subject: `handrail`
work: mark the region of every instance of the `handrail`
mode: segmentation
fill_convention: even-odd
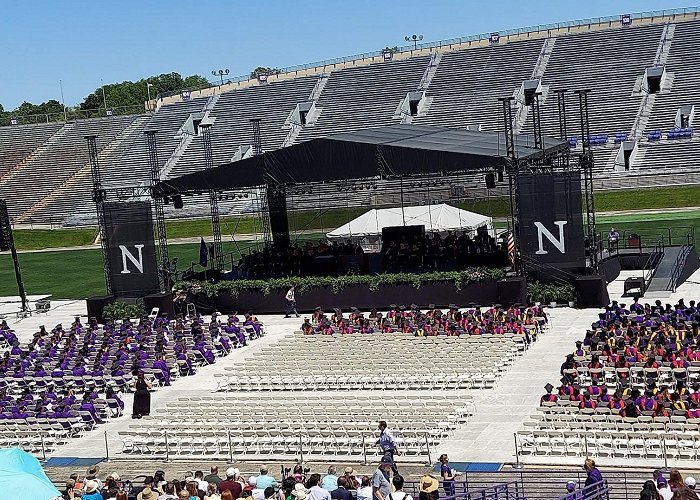
[[[649,255],[642,269],[644,270],[644,284],[645,290],[649,285],[657,266],[660,260],[659,255],[663,253],[664,249],[664,244],[663,239],[659,239],[657,243],[652,251]]]
[[[605,499],[609,499],[609,489],[607,480],[603,479],[603,480],[576,490],[576,491],[561,496],[556,500],[582,500],[595,499],[600,500]]]
[[[524,490],[522,482],[517,480],[506,481],[484,487],[474,489],[470,489],[469,481],[465,479],[460,481],[453,481],[451,486],[453,490],[453,494],[445,496],[441,495],[441,500],[525,500],[526,496]],[[415,498],[418,498],[419,488],[419,481],[406,481],[403,489]],[[447,490],[445,481],[441,479],[441,486]]]
[[[100,118],[106,118],[150,113],[150,111],[139,105],[132,105],[109,108],[101,107],[87,110],[79,109],[75,110],[67,109],[65,113],[63,111],[52,113],[44,113],[29,115],[14,115],[10,111],[0,122],[0,126],[11,126],[30,125],[48,123],[58,123],[66,121],[70,121]],[[17,125],[11,125],[11,119],[17,119]]]
[[[536,272],[551,271],[550,276],[554,282],[560,285],[573,283],[573,282],[578,276],[574,274],[547,263],[541,262],[527,255],[521,255],[520,258],[527,268]]]
[[[682,264],[684,263],[691,251],[694,246],[689,244],[687,245],[683,245],[673,264],[673,269],[667,286],[667,290],[670,290],[675,293],[677,288],[677,282],[680,277],[683,268]]]
[[[553,32],[564,30],[569,31],[586,27],[590,30],[595,25],[619,23],[622,15],[614,15],[545,24],[505,30],[495,31],[502,38],[508,38],[516,36],[528,36],[533,33],[547,32],[548,36]],[[294,73],[364,60],[370,58],[383,57],[383,50],[377,50],[368,52],[307,63],[280,68],[275,70],[275,75]],[[407,53],[411,54],[416,51],[431,50],[456,45],[477,43],[490,40],[493,32],[489,32],[416,44],[415,49],[413,44],[400,46],[395,53]],[[630,14],[633,21],[653,20],[659,18],[693,14],[697,16],[700,12],[700,8],[696,7],[681,8],[634,13]],[[238,83],[255,80],[248,74],[230,77],[223,84]],[[212,81],[207,84],[182,90],[196,91],[221,86],[221,81]],[[181,91],[159,93],[156,97],[157,101],[177,94]]]

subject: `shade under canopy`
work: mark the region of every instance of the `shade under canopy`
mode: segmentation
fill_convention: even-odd
[[[342,226],[328,233],[327,238],[332,239],[363,238],[368,237],[381,236],[383,227],[423,225],[426,232],[441,232],[464,230],[473,231],[480,227],[492,228],[492,218],[487,216],[460,209],[447,204],[432,205],[378,209],[372,209]]]

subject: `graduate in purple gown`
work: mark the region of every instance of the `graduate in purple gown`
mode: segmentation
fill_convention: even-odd
[[[153,364],[153,369],[160,370],[160,373],[156,373],[156,377],[163,382],[165,386],[171,386],[171,379],[170,370],[168,366],[164,356],[160,356]]]

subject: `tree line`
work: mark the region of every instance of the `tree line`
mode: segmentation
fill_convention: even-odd
[[[14,110],[5,110],[0,103],[0,125],[9,125],[14,118],[20,124],[64,120],[64,115],[68,118],[85,118],[95,116],[106,116],[105,106],[115,114],[130,114],[144,111],[144,104],[150,94],[152,100],[160,93],[170,92],[201,87],[209,85],[207,79],[199,75],[192,75],[183,78],[179,73],[173,72],[141,79],[135,82],[130,81],[108,84],[97,88],[83,99],[77,106],[64,108],[58,100],[53,99],[37,104],[25,101]]]

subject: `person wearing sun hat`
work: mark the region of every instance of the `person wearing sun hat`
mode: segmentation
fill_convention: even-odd
[[[419,500],[436,500],[439,496],[438,490],[439,488],[439,480],[434,476],[430,474],[426,474],[421,477],[419,484]]]
[[[104,500],[102,494],[98,491],[99,485],[94,479],[90,479],[84,482],[84,493],[82,498],[86,500]]]

